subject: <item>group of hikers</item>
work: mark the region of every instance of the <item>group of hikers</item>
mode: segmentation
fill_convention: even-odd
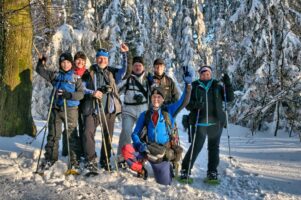
[[[189,118],[189,136],[191,144],[183,159],[179,179],[188,180],[195,161],[203,146],[207,134],[208,137],[208,165],[207,178],[211,180],[218,180],[217,168],[219,161],[219,146],[221,134],[225,124],[226,118],[222,103],[233,100],[234,96],[229,76],[225,74],[220,82],[212,78],[212,70],[210,66],[201,66],[198,71],[199,79],[193,82],[193,69],[187,66],[183,67],[183,79],[185,86],[183,93],[179,94],[175,82],[165,74],[165,64],[163,59],[157,58],[153,64],[153,74],[145,72],[143,57],[139,56],[133,57],[130,74],[125,75],[128,68],[127,53],[129,49],[126,44],[121,44],[120,49],[122,56],[122,68],[118,69],[109,66],[109,52],[105,49],[98,49],[95,56],[95,63],[87,70],[86,65],[87,56],[81,50],[73,56],[66,52],[61,54],[59,58],[59,71],[52,71],[46,68],[46,57],[40,55],[35,71],[53,85],[52,99],[49,114],[47,143],[45,147],[44,158],[39,166],[39,170],[43,171],[48,169],[58,160],[59,142],[63,134],[63,141],[62,156],[69,156],[69,169],[79,170],[84,157],[84,171],[98,173],[98,165],[105,170],[112,171],[110,159],[112,154],[115,158],[116,168],[129,168],[137,173],[139,177],[146,179],[148,174],[144,163],[149,162],[152,168],[156,182],[165,185],[170,185],[181,160],[183,149],[180,145],[175,119],[177,114],[185,107],[190,111]],[[112,147],[112,141],[116,116],[121,114],[122,129],[120,134],[117,155]],[[95,147],[95,134],[98,126],[102,127],[102,144],[98,162]],[[123,94],[123,102],[119,97]],[[64,123],[64,131],[61,130]]]

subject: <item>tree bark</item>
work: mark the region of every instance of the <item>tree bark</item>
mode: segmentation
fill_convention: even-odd
[[[3,32],[4,39],[1,42],[1,57],[2,57],[0,65],[0,92],[1,96],[0,101],[0,136],[11,136],[27,134],[33,136],[35,135],[36,130],[31,113],[32,78],[32,24],[30,12],[30,0],[1,0],[2,5],[1,5],[3,17],[0,18],[4,21],[4,25],[1,29],[0,34]]]

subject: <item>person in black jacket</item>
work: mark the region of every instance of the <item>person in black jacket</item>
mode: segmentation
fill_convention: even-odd
[[[190,111],[189,118],[189,122],[192,127],[192,143],[187,152],[182,162],[181,179],[187,179],[198,155],[202,148],[206,138],[206,134],[208,137],[208,159],[207,180],[217,180],[217,169],[219,162],[219,149],[220,139],[226,118],[225,112],[223,110],[223,101],[231,101],[234,99],[234,95],[229,76],[225,74],[222,80],[224,84],[225,88],[223,86],[220,82],[212,78],[212,70],[210,66],[202,66],[199,70],[199,75],[200,79],[193,82],[191,96],[189,104],[185,107]],[[192,158],[190,163],[191,152],[192,154]],[[226,96],[224,93],[225,90]]]
[[[172,104],[170,103],[175,103],[179,98],[179,93],[177,89],[174,81],[170,77],[166,75],[165,70],[165,64],[163,59],[161,58],[157,58],[154,62],[153,67],[154,71],[154,75],[152,77],[148,77],[148,79],[152,79],[148,81],[151,82],[152,82],[151,85],[152,89],[154,87],[159,87],[163,88],[164,92],[164,94],[166,98],[164,102],[165,105]]]
[[[101,148],[100,163],[101,167],[107,170],[111,169],[107,162],[110,161],[111,153],[111,143],[110,139],[112,139],[116,115],[121,112],[121,102],[119,98],[118,90],[116,84],[120,80],[115,80],[113,75],[108,66],[109,60],[109,54],[107,50],[103,49],[99,49],[96,54],[96,64],[92,65],[88,73],[85,73],[82,77],[83,83],[85,87],[85,96],[83,101],[80,106],[84,119],[84,126],[85,126],[83,139],[84,141],[84,148],[86,160],[86,169],[89,171],[97,171],[97,166],[95,148],[95,140],[94,138],[97,126],[101,123],[105,138],[103,139]],[[104,115],[100,119],[98,114],[97,105],[97,100],[100,106],[100,112],[104,111]],[[123,74],[125,69],[124,67],[117,72]],[[122,43],[121,50],[123,53],[124,46]],[[122,77],[122,76],[116,73],[116,77]],[[107,151],[107,155],[106,157],[105,147]],[[126,56],[124,55],[124,60],[126,60]]]

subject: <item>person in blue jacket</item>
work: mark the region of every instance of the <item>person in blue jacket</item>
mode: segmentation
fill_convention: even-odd
[[[67,137],[69,138],[70,150],[70,156],[71,166],[76,169],[79,168],[79,142],[76,129],[78,120],[78,106],[81,100],[84,96],[84,92],[82,82],[79,76],[77,76],[74,72],[73,56],[69,53],[62,53],[59,58],[59,71],[51,71],[44,68],[45,64],[46,58],[41,56],[39,59],[36,69],[37,73],[47,80],[54,86],[55,96],[48,125],[48,130],[47,143],[45,147],[45,158],[41,164],[40,170],[46,170],[50,168],[58,159],[58,155],[59,141],[61,137],[62,133],[62,123],[66,126],[65,121],[65,113],[64,109],[63,100],[66,99],[67,108],[68,130]]]
[[[185,67],[184,75],[185,89],[181,97],[177,102],[167,105],[163,106],[164,98],[164,90],[160,87],[154,87],[151,92],[151,105],[150,109],[141,113],[139,117],[132,135],[133,144],[135,148],[140,154],[144,155],[145,159],[149,161],[152,167],[154,174],[156,182],[160,184],[166,185],[170,185],[172,180],[171,160],[167,153],[170,152],[171,144],[171,131],[175,125],[175,117],[179,112],[183,108],[188,104],[190,98],[192,77],[192,70]],[[166,149],[161,156],[157,154],[155,159],[153,159],[154,155],[153,151],[156,151],[156,146],[160,149]],[[145,137],[143,137],[143,131],[144,127],[146,131]],[[169,121],[171,128],[167,124],[167,119]]]

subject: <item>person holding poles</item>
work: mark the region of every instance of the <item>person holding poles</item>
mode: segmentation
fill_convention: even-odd
[[[86,170],[93,172],[97,172],[97,167],[95,147],[95,139],[94,139],[97,126],[101,123],[102,125],[102,131],[103,137],[99,163],[102,168],[108,171],[111,170],[110,160],[111,152],[114,154],[111,143],[113,134],[115,119],[116,115],[121,112],[121,103],[116,85],[119,80],[115,80],[111,71],[110,71],[108,66],[109,62],[109,52],[105,49],[99,49],[96,53],[96,64],[92,65],[88,74],[84,74],[82,77],[85,87],[85,96],[81,106],[85,126],[83,139],[84,141],[84,147],[86,160],[86,164],[85,166]],[[121,52],[125,52],[125,45],[121,44]],[[123,53],[123,62],[126,63],[126,54]],[[117,72],[123,74],[125,71],[125,67]],[[115,77],[121,77],[118,73]]]
[[[198,70],[200,78],[192,83],[192,89],[190,101],[186,107],[190,112],[189,116],[190,124],[192,127],[191,144],[182,162],[182,167],[180,180],[189,182],[193,181],[189,177],[195,161],[202,148],[207,135],[208,139],[208,161],[207,178],[204,180],[214,184],[218,182],[218,173],[217,169],[219,162],[219,147],[221,134],[226,122],[226,116],[222,106],[223,101],[231,101],[234,99],[234,95],[229,76],[225,74],[222,79],[225,87],[225,91],[222,84],[218,81],[212,78],[212,70],[210,66],[203,66]]]
[[[45,69],[45,64],[46,58],[42,56],[39,56],[39,60],[37,64],[36,72],[52,84],[55,91],[53,104],[48,124],[49,124],[49,132],[47,138],[47,143],[45,147],[45,158],[38,169],[42,171],[49,169],[58,159],[58,153],[59,143],[62,133],[62,124],[64,124],[67,135],[67,143],[69,151],[69,158],[68,169],[67,173],[74,168],[75,172],[79,167],[78,161],[79,155],[77,131],[76,131],[78,116],[78,108],[79,102],[84,96],[83,88],[81,78],[74,74],[73,65],[73,56],[69,53],[62,53],[59,58],[59,64],[60,68],[58,72]]]

